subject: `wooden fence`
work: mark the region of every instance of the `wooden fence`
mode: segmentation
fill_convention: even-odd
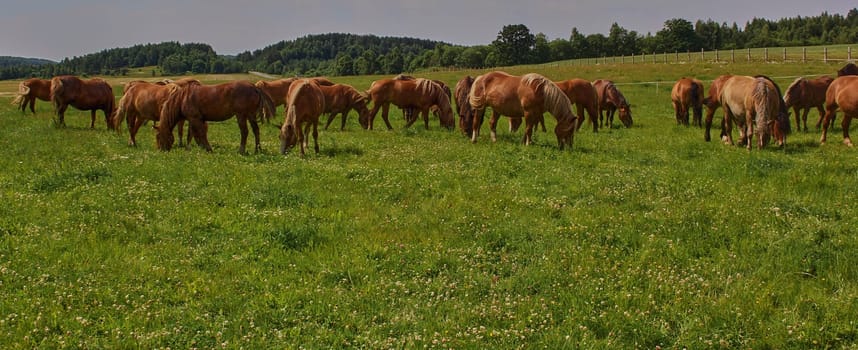
[[[571,64],[578,65],[609,64],[668,63],[698,63],[702,62],[715,63],[768,62],[822,62],[826,63],[854,61],[852,46],[822,47],[808,47],[771,48],[755,48],[690,52],[692,51],[667,53],[646,53],[637,55],[579,59],[569,61],[549,63],[545,65]]]

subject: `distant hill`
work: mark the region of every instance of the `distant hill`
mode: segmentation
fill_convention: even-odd
[[[0,68],[4,68],[18,66],[39,66],[49,64],[55,64],[56,62],[50,60],[34,58],[15,57],[9,56],[0,56]]]

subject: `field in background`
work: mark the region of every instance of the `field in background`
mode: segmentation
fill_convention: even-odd
[[[577,133],[572,152],[558,151],[553,133],[536,133],[534,146],[520,146],[521,134],[508,134],[505,120],[499,123],[499,141],[492,145],[486,133],[473,145],[459,133],[441,130],[434,118],[428,131],[418,124],[407,130],[397,108],[392,108],[395,131],[362,131],[352,113],[345,131],[321,131],[319,155],[279,155],[276,126],[263,125],[263,153],[238,156],[238,131],[234,121],[212,124],[209,135],[215,151],[209,155],[198,148],[156,152],[151,129],[141,129],[138,148],[126,147],[127,135],[106,131],[101,115],[94,130],[88,129],[88,112],[68,112],[66,129],[51,128],[49,104],[37,103],[37,116],[24,116],[0,96],[0,347],[271,348],[683,348],[850,348],[858,342],[858,246],[854,189],[858,187],[857,152],[842,145],[839,126],[832,131],[827,146],[818,145],[819,131],[792,134],[784,151],[771,146],[761,151],[703,142],[702,129],[676,126],[669,100],[670,83],[685,75],[710,80],[722,74],[767,74],[784,87],[797,75],[833,74],[843,63],[619,64],[505,67],[511,73],[539,72],[555,80],[577,77],[614,79],[632,104],[635,127]],[[485,71],[420,73],[453,85],[460,77]],[[376,77],[332,78],[365,91]],[[0,82],[0,92],[14,91],[18,82]],[[200,77],[208,82],[253,77]],[[119,96],[122,79],[111,79]]]

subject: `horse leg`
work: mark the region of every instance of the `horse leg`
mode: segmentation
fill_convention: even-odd
[[[471,142],[476,143],[478,139],[479,134],[485,113],[485,109],[481,109],[477,110],[476,109],[472,111],[472,131]]]
[[[351,111],[349,110],[342,112],[341,121],[341,127],[340,131],[344,131],[348,115],[348,113]]]
[[[96,111],[98,111],[94,109],[90,111],[91,113],[91,122],[90,129],[94,129],[94,124],[96,117]]]
[[[255,153],[257,153],[258,154],[261,150],[260,136],[259,131],[260,133],[259,125],[256,119],[254,118],[250,118],[250,123],[251,129],[253,132],[255,139]]]
[[[199,145],[206,149],[207,152],[212,152],[212,148],[207,138],[207,131],[206,122],[199,118],[194,118],[192,119],[188,119],[189,127],[189,132],[193,132],[195,139]]]
[[[381,106],[377,103],[375,103],[367,118],[369,119],[367,120],[366,121],[366,125],[362,125],[365,129],[372,130],[373,126],[374,120]]]
[[[237,116],[237,120],[240,131],[240,144],[239,153],[246,156],[246,144],[248,133],[247,118],[244,116]]]
[[[808,131],[807,124],[807,118],[810,111],[810,107],[803,109],[802,117],[802,121],[804,126],[804,129],[802,129],[806,132]],[[797,122],[797,129],[798,127],[800,131],[801,129],[801,125],[803,124],[798,124]]]
[[[390,103],[384,103],[382,107],[382,116],[385,123],[388,129],[389,130],[393,130],[392,126],[389,121],[389,111]]]
[[[305,154],[305,142],[304,138],[305,136],[302,128],[301,125],[296,125],[295,128],[296,135],[297,141],[299,145],[300,154],[301,158],[304,158]]]
[[[732,114],[729,108],[725,107],[725,114],[722,123],[722,141],[726,144],[733,145],[734,143],[732,137]]]
[[[821,126],[821,124],[824,118],[825,113],[823,108],[822,105],[821,105],[816,106],[816,107],[819,114],[819,118],[815,126],[816,126],[816,129],[819,130]]]
[[[825,144],[827,136],[827,132],[830,125],[833,121],[835,113],[836,114],[837,104],[826,105],[826,112],[823,119],[822,126],[822,133],[820,139],[820,144]]]
[[[429,109],[425,109],[421,112],[423,117],[425,128],[427,130],[429,130]],[[440,113],[439,111],[436,115],[439,119],[440,121]]]
[[[704,139],[707,143],[711,140],[710,133],[713,118],[715,110],[715,108],[710,108],[707,104],[707,111],[704,124],[705,124],[705,128]],[[722,129],[722,134],[723,132],[723,127]]]
[[[129,112],[129,116],[127,121],[129,126],[129,132],[130,136],[129,145],[135,147],[137,146],[136,139],[136,135],[142,125],[146,121],[141,118],[131,117],[131,115]]]
[[[492,139],[492,142],[496,142],[496,125],[500,116],[499,113],[494,110],[493,109],[492,114],[492,115],[489,122],[491,139]],[[513,119],[515,118],[510,118]]]
[[[843,130],[844,140],[844,144],[850,147],[854,147],[849,136],[849,128],[852,117],[852,113],[846,113],[844,110],[844,115],[841,126]]]
[[[332,122],[335,118],[337,114],[338,113],[333,112],[331,113],[329,113],[327,121],[325,126],[325,130],[327,130]]]
[[[528,147],[532,142],[532,134],[535,124],[539,123],[539,119],[535,118],[534,119],[534,115],[526,112],[524,117],[525,129],[523,138],[522,142]]]
[[[29,96],[28,99],[29,107],[32,113],[35,114],[35,109],[34,109],[36,98],[35,96]],[[22,105],[22,111],[24,111],[25,106],[26,108],[26,103],[23,107]]]
[[[56,121],[58,126],[63,127],[67,126],[66,125],[64,121],[64,114],[68,107],[68,105],[66,104],[62,104],[57,110],[57,119]]]
[[[522,120],[517,118],[510,118],[509,121],[509,132],[512,133],[516,132],[520,127],[522,123]]]
[[[313,128],[312,134],[314,142],[314,145],[315,153],[318,154],[320,150],[319,151],[318,136],[318,122],[313,122],[312,125],[312,130]]]

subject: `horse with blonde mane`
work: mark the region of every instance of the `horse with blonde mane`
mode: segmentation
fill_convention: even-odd
[[[757,135],[757,148],[762,149],[767,143],[773,134],[776,138],[779,146],[784,146],[786,135],[789,131],[789,120],[777,85],[767,77],[733,76],[726,80],[721,88],[720,102],[725,111],[724,123],[725,129],[725,143],[733,144],[731,131],[734,119],[740,131],[740,144],[744,144],[750,151],[752,147],[753,134]]]
[[[496,143],[496,127],[498,116],[503,115],[513,118],[523,118],[526,126],[523,141],[525,145],[531,145],[533,128],[539,121],[545,112],[551,113],[558,122],[554,130],[561,150],[566,146],[572,147],[573,140],[577,117],[573,114],[569,98],[552,82],[541,75],[534,73],[527,74],[523,76],[515,76],[499,71],[495,71],[480,76],[475,79],[469,94],[469,102],[474,112],[471,141],[476,144],[486,107],[492,107],[492,116],[490,120],[491,138]]]
[[[628,128],[632,126],[633,122],[629,103],[613,82],[609,80],[598,79],[592,83],[597,92],[598,98],[599,112],[600,128],[603,124],[603,118],[602,111],[606,111],[605,122],[609,129],[613,127],[613,120],[615,112],[619,110],[619,118],[623,125]]]
[[[412,124],[416,120],[417,116],[415,112],[419,112],[416,108],[412,107],[407,107],[402,109],[404,119]],[[450,88],[443,81],[435,79],[430,80],[439,86],[444,92],[452,103],[453,99],[452,92]],[[399,80],[415,80],[418,78],[408,75],[402,74],[398,74],[392,79]],[[430,107],[430,110],[435,116],[440,118],[440,109],[437,104]]]
[[[373,82],[366,94],[373,102],[373,107],[367,118],[359,120],[365,129],[373,130],[374,120],[380,108],[382,112],[382,117],[388,129],[392,129],[388,116],[390,103],[405,110],[411,108],[419,110],[423,117],[426,129],[429,129],[429,111],[432,106],[438,106],[440,125],[451,130],[455,125],[450,99],[439,85],[430,80],[420,78],[412,80],[390,79],[383,79]],[[411,126],[418,118],[412,118],[406,122],[406,128]]]
[[[675,116],[677,124],[689,126],[689,117],[690,111],[693,112],[693,126],[702,126],[702,108],[704,96],[703,95],[703,85],[701,81],[697,79],[683,77],[676,82],[672,89],[671,96],[672,103],[675,111]]]
[[[115,129],[120,133],[123,117],[128,126],[130,138],[128,144],[132,146],[137,146],[136,135],[140,127],[148,121],[159,122],[161,109],[170,92],[169,83],[183,85],[200,82],[194,79],[186,78],[175,81],[165,80],[152,83],[140,80],[127,82],[124,86],[124,95],[119,101],[117,110],[112,120]],[[183,142],[183,130],[185,121],[181,120],[178,125],[180,146]],[[190,142],[190,129],[187,135]]]
[[[47,79],[31,78],[19,83],[19,87],[18,94],[11,104],[17,105],[20,110],[25,113],[27,105],[33,114],[35,114],[35,100],[39,99],[43,101],[50,102],[51,100],[51,80]]]
[[[458,81],[455,87],[455,99],[457,107],[457,112],[459,116],[459,127],[466,136],[470,136],[471,135],[473,120],[473,111],[468,100],[471,87],[474,81],[474,78],[468,75]]]
[[[585,110],[588,117],[593,126],[593,132],[598,132],[599,125],[597,121],[598,109],[598,95],[595,88],[588,80],[575,78],[563,81],[554,82],[567,96],[572,104],[576,106],[577,110],[578,121],[576,131],[580,129],[585,120],[584,116]]]
[[[167,151],[171,149],[174,142],[172,131],[178,122],[183,119],[188,120],[193,135],[197,143],[211,153],[212,149],[208,141],[206,122],[211,121],[224,121],[236,116],[241,134],[239,153],[246,154],[246,144],[248,133],[247,125],[249,121],[255,137],[255,152],[261,150],[259,135],[258,117],[270,118],[275,112],[273,103],[267,94],[248,81],[235,81],[216,85],[205,85],[198,83],[190,83],[184,86],[177,84],[170,84],[170,94],[162,106],[157,137],[158,148]]]
[[[795,119],[798,130],[802,130],[802,121],[804,126],[803,130],[807,132],[807,117],[811,108],[815,107],[819,114],[819,119],[816,124],[817,129],[820,128],[824,115],[823,103],[824,105],[826,91],[834,79],[828,76],[823,76],[813,79],[809,79],[804,77],[800,77],[793,81],[786,90],[783,99],[788,109],[792,108],[795,114]]]
[[[77,109],[91,112],[91,123],[90,128],[94,128],[96,116],[96,111],[101,110],[104,114],[106,123],[108,128],[113,129],[113,125],[111,122],[112,116],[116,110],[115,98],[112,87],[105,81],[99,78],[95,78],[87,80],[82,80],[74,76],[67,75],[63,76],[58,76],[51,79],[51,100],[57,114],[57,118],[56,122],[58,126],[65,126],[64,115],[69,105]]]
[[[288,149],[300,143],[300,156],[305,157],[305,151],[308,146],[307,136],[312,128],[315,152],[319,154],[318,135],[319,116],[325,111],[325,98],[324,94],[316,82],[311,79],[301,79],[292,83],[289,90],[284,123],[282,124],[279,136],[281,143],[280,152],[285,155]]]
[[[326,131],[337,115],[341,114],[341,130],[344,130],[346,122],[349,112],[353,109],[357,111],[360,119],[367,119],[369,112],[367,105],[367,98],[350,85],[340,84],[335,84],[330,86],[318,85],[325,98],[325,108],[324,113],[328,113],[329,115],[325,128]]]
[[[704,139],[707,143],[711,140],[710,133],[713,118],[714,114],[721,105],[721,90],[725,82],[730,79],[733,75],[722,75],[718,77],[711,83],[708,91],[709,93],[707,97],[703,99],[703,105],[707,106],[707,111],[705,119],[705,128]],[[722,118],[722,126],[720,138],[725,139],[725,131],[724,122]]]
[[[858,117],[858,76],[840,76],[832,82],[826,92],[825,105],[825,115],[820,143],[825,144],[828,128],[835,118],[838,109],[842,110],[844,115],[843,119],[841,123],[844,137],[844,143],[851,148],[853,145],[849,133],[849,127],[852,118]]]

